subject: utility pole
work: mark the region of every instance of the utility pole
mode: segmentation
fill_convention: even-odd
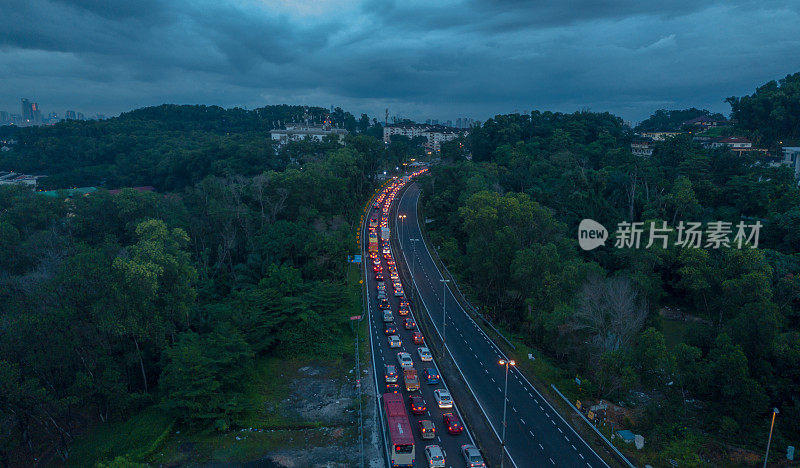
[[[446,316],[446,301],[447,283],[451,281],[448,279],[440,279],[443,285],[442,307],[443,307],[442,332],[443,346],[446,342],[445,336]]]
[[[507,392],[509,366],[513,367],[516,364],[514,360],[505,360],[501,359],[498,363],[502,366],[505,365],[505,386],[503,404],[503,416],[501,446],[501,462],[500,467],[503,468],[505,453],[506,418]]]

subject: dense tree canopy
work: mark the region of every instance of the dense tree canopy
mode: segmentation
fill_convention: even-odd
[[[625,400],[633,389],[650,393],[661,407],[653,406],[635,429],[653,436],[664,454],[694,445],[692,434],[714,432],[732,443],[752,443],[772,405],[780,407],[788,420],[800,414],[800,400],[790,395],[800,384],[796,371],[786,371],[795,360],[800,324],[800,245],[797,228],[800,191],[788,171],[758,163],[756,157],[702,148],[685,135],[658,142],[651,158],[634,157],[629,150],[630,135],[614,115],[585,113],[561,114],[534,112],[530,115],[498,115],[472,131],[465,141],[472,161],[453,153],[452,163],[433,168],[424,182],[424,207],[431,237],[440,254],[481,310],[528,344],[544,351],[571,375],[581,375],[591,396]],[[742,128],[785,139],[794,136],[790,109],[800,102],[793,93],[798,74],[760,88],[754,95],[730,101]],[[735,224],[762,222],[758,247],[693,248],[675,246],[678,223],[722,221]],[[577,249],[577,225],[584,218],[595,219],[613,232],[620,222],[643,222],[646,229],[639,249],[613,248],[613,237],[603,247],[588,252]],[[639,130],[675,130],[685,119],[710,113],[691,108],[685,111],[658,111]],[[646,249],[650,224],[660,227],[667,223],[667,247],[657,243]],[[777,437],[798,437],[800,426],[791,421],[783,424]],[[691,420],[691,431],[669,432],[675,424],[685,425]],[[673,321],[670,310],[682,313],[687,322]]]

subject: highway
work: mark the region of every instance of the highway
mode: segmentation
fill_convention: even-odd
[[[502,431],[505,368],[497,361],[507,358],[457,302],[450,290],[444,287],[443,277],[436,266],[422,235],[416,209],[420,194],[419,186],[412,183],[403,193],[400,199],[397,213],[408,215],[404,222],[397,222],[398,236],[402,250],[402,258],[413,272],[413,280],[420,292],[420,297],[440,337],[444,328],[444,339],[449,352],[499,439]],[[509,461],[516,467],[552,466],[565,467],[600,468],[609,466],[577,434],[536,390],[521,373],[512,367],[508,376],[506,443],[507,454],[506,466],[510,466]],[[446,308],[446,320],[443,321],[443,297]],[[413,249],[411,239],[421,239]],[[520,359],[528,359],[523,356],[514,356]],[[400,251],[395,256],[400,257]]]
[[[458,412],[458,400],[452,409],[439,409],[434,398],[434,389],[447,388],[446,383],[431,385],[427,384],[422,373],[423,369],[432,368],[441,375],[434,361],[422,362],[412,339],[413,330],[406,330],[403,324],[404,317],[410,317],[416,320],[415,316],[418,312],[411,307],[409,315],[403,317],[398,314],[400,298],[394,296],[387,262],[381,254],[380,258],[386,280],[387,295],[394,317],[394,325],[402,341],[402,348],[390,348],[386,334],[382,311],[378,308],[377,293],[377,282],[372,267],[372,260],[364,248],[363,264],[366,280],[371,352],[378,401],[385,390],[384,365],[391,364],[396,366],[400,374],[397,382],[400,386],[400,393],[404,398],[414,436],[416,456],[415,467],[427,466],[424,451],[425,445],[438,445],[445,451],[447,467],[462,467],[464,463],[460,450],[461,445],[474,443],[467,427],[462,418],[465,427],[463,433],[456,435],[449,434],[444,426],[442,414],[446,412]],[[403,351],[411,355],[420,378],[420,391],[412,393],[423,395],[427,408],[425,415],[416,415],[411,413],[408,401],[409,392],[405,390],[402,373],[397,361],[397,353]],[[435,439],[422,440],[417,425],[422,418],[432,421],[436,429]],[[366,238],[367,230],[366,222],[362,233]],[[383,407],[379,404],[379,415],[383,415]],[[410,291],[410,285],[404,285],[404,291]]]

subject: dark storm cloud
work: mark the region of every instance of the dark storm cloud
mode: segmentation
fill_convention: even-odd
[[[468,0],[464,1],[316,0],[312,3],[301,0],[6,0],[0,4],[0,104],[0,109],[15,110],[22,95],[38,100],[44,109],[80,108],[113,113],[142,105],[177,102],[251,106],[282,102],[341,105],[355,112],[380,113],[385,106],[410,117],[454,118],[456,114],[483,117],[498,112],[544,108],[569,111],[587,107],[617,112],[636,120],[658,107],[706,106],[725,111],[724,96],[749,92],[758,84],[800,70],[800,41],[795,33],[800,1],[683,1],[644,2],[639,0],[593,1]]]

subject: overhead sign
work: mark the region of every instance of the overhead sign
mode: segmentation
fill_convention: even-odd
[[[363,315],[358,315],[356,316],[350,316],[350,320],[352,321],[361,320],[362,316]]]
[[[348,256],[348,262],[351,263],[361,263],[361,255],[355,255],[351,256]]]

